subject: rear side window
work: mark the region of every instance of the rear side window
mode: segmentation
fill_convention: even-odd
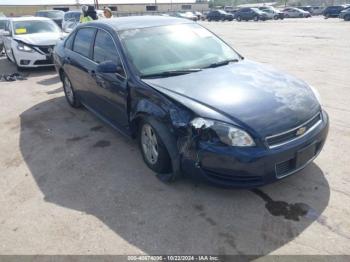
[[[92,44],[95,32],[95,29],[91,28],[81,28],[76,34],[76,35],[73,46],[73,51],[74,51],[86,57],[89,57],[91,44]]]
[[[120,58],[113,40],[111,36],[106,32],[102,30],[98,30],[95,41],[93,56],[93,60],[97,63],[100,63],[106,61],[112,61],[120,66],[121,64]]]

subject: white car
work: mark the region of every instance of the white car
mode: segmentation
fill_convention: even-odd
[[[4,35],[5,26],[8,20],[8,18],[4,17],[0,17],[0,54],[2,53],[3,47],[3,33]]]
[[[19,18],[12,18],[7,21],[5,28],[5,32],[3,33],[4,47],[7,58],[17,65],[18,68],[31,67],[53,66],[52,52],[54,47],[59,39],[63,37],[63,34],[61,30],[54,21],[48,18],[38,17],[21,17]]]

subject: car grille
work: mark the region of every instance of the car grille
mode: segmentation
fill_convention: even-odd
[[[277,178],[281,178],[289,175],[303,168],[317,156],[320,151],[322,147],[322,142],[318,142],[318,143],[310,146],[313,148],[310,148],[312,153],[309,156],[298,161],[298,154],[294,157],[282,162],[275,165],[275,173]]]
[[[47,55],[51,54],[54,48],[54,46],[38,46],[37,48],[45,54]]]
[[[301,125],[288,131],[275,135],[267,137],[266,140],[267,143],[270,148],[276,147],[291,141],[297,138],[301,137],[312,130],[321,123],[322,120],[321,113],[319,113],[312,118]],[[302,128],[304,128],[304,131],[301,135],[297,132]]]
[[[226,174],[203,168],[204,173],[205,171],[206,176],[213,180],[224,182],[229,184],[233,184],[250,185],[258,185],[262,184],[263,180],[263,176],[259,176],[244,175],[230,174]]]
[[[34,62],[34,65],[50,65],[54,64],[53,59],[49,58],[50,59],[42,60],[38,60]]]

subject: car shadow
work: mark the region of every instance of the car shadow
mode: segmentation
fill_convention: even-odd
[[[99,219],[113,231],[130,244],[149,254],[236,254],[263,255],[268,254],[288,243],[302,233],[312,222],[319,221],[329,201],[330,191],[328,183],[321,169],[315,164],[310,165],[300,173],[268,186],[254,190],[232,190],[222,189],[184,179],[170,185],[161,183],[144,164],[136,143],[124,137],[99,121],[86,110],[78,110],[70,108],[63,97],[58,97],[33,106],[21,114],[20,147],[22,155],[46,201],[60,206],[92,215]]]
[[[32,68],[24,68],[18,71],[16,65],[8,60],[5,56],[1,56],[0,59],[0,74],[12,74],[17,73],[26,78],[33,77],[41,76],[44,75],[48,76],[52,76],[52,79],[47,80],[43,80],[43,83],[39,83],[39,84],[46,85],[50,85],[59,82],[59,79],[55,70],[53,66],[48,67]],[[57,75],[57,79],[56,81],[56,77]]]

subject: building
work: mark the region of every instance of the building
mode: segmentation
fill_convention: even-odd
[[[187,11],[204,11],[209,9],[208,4],[208,0],[97,0],[99,9],[103,9],[103,7],[109,7],[111,10],[121,14],[128,13],[145,13],[164,12]],[[33,15],[36,11],[41,10],[54,9],[66,11],[80,9],[82,5],[94,5],[95,0],[25,0],[27,1],[19,0],[2,0],[0,6],[0,12],[2,12],[8,16],[12,16]]]

